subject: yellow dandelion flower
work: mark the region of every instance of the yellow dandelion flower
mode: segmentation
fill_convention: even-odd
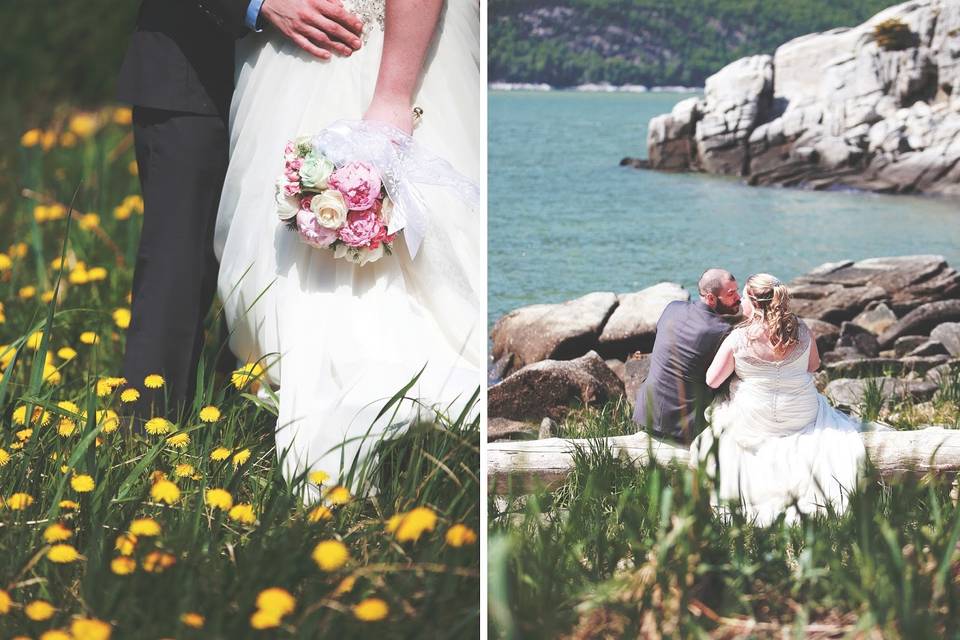
[[[180,618],[181,623],[186,626],[195,629],[199,629],[203,628],[205,621],[205,617],[195,612],[187,612],[182,614]]]
[[[144,387],[151,389],[157,389],[163,387],[165,383],[164,379],[161,375],[157,374],[148,374],[144,379]]]
[[[124,378],[112,377],[99,378],[96,384],[96,392],[99,397],[103,397],[110,394],[119,386],[125,382]]]
[[[212,451],[210,456],[211,460],[216,461],[221,461],[225,460],[230,457],[231,451],[224,447],[218,447]]]
[[[81,216],[78,225],[82,231],[90,231],[100,226],[100,216],[96,213],[86,213]]]
[[[61,564],[75,562],[81,557],[77,550],[72,545],[66,544],[55,544],[47,551],[47,558],[53,562]]]
[[[138,389],[134,388],[128,388],[123,391],[120,396],[121,402],[126,403],[130,403],[135,402],[139,399],[141,394]]]
[[[282,617],[291,613],[295,610],[296,604],[296,600],[287,590],[276,587],[263,590],[259,593],[256,601],[256,605],[259,610],[275,613]]]
[[[333,595],[335,597],[348,593],[353,590],[356,580],[355,576],[350,575],[343,579],[334,590]]]
[[[77,425],[72,419],[62,418],[59,422],[57,428],[58,434],[63,437],[68,437],[74,434],[77,429]]]
[[[26,342],[26,346],[32,350],[36,350],[39,349],[42,339],[43,333],[38,331],[31,334],[28,338]]]
[[[76,135],[69,131],[61,134],[59,141],[61,146],[65,148],[71,148],[75,146],[77,142],[77,138]]]
[[[54,203],[48,207],[48,220],[60,220],[66,218],[67,212],[67,208],[62,204],[58,203]]]
[[[97,126],[97,120],[93,115],[86,113],[80,113],[71,117],[68,126],[70,131],[81,138],[85,138],[95,133]]]
[[[252,628],[259,630],[274,628],[278,627],[280,624],[280,618],[276,613],[259,610],[251,615],[250,622]]]
[[[167,438],[167,443],[171,446],[178,449],[183,449],[188,446],[190,441],[190,437],[188,433],[179,433],[174,435]]]
[[[117,308],[113,313],[113,318],[117,327],[121,329],[127,329],[129,326],[131,318],[131,310],[124,308]]]
[[[327,572],[335,571],[344,566],[349,559],[349,551],[345,544],[337,540],[326,540],[317,544],[312,553],[311,557],[320,569]]]
[[[144,202],[141,196],[137,194],[133,194],[125,197],[123,201],[123,205],[130,207],[134,211],[140,214],[144,213]]]
[[[168,480],[162,480],[154,484],[151,490],[151,497],[158,502],[164,502],[168,504],[173,504],[179,500],[180,496],[180,491],[176,484]]]
[[[54,297],[54,291],[46,291],[41,294],[41,302],[48,303],[52,301]]]
[[[33,215],[34,219],[37,223],[41,224],[51,219],[50,212],[50,208],[44,205],[38,205],[34,207]]]
[[[40,140],[42,133],[39,129],[30,129],[23,133],[20,140],[21,147],[29,148],[33,147],[40,143]]]
[[[24,612],[32,621],[43,621],[47,620],[53,616],[55,609],[51,603],[41,600],[36,600],[31,602],[24,607]]]
[[[73,640],[71,634],[65,631],[58,629],[54,629],[46,631],[40,635],[39,640]]]
[[[38,421],[42,426],[46,426],[50,423],[51,415],[40,407],[35,406],[32,413],[31,423],[36,425]],[[23,425],[26,423],[26,405],[19,405],[14,411],[12,417],[14,424]]]
[[[24,444],[25,443],[17,441],[19,442],[14,442],[10,443],[9,448],[15,451],[23,450]]]
[[[131,216],[131,208],[121,205],[114,208],[113,215],[116,220],[128,220]]]
[[[73,349],[69,347],[61,347],[57,352],[57,356],[62,360],[67,361],[71,360],[77,356],[77,352]]]
[[[231,383],[240,391],[249,384],[258,380],[263,375],[264,371],[263,367],[258,363],[250,363],[234,371],[231,376]]]
[[[83,474],[79,475],[75,475],[71,480],[71,487],[79,493],[85,493],[93,490],[95,486],[94,480],[90,475]]]
[[[128,125],[132,123],[132,110],[128,107],[117,107],[113,113],[113,123],[123,126]]]
[[[87,618],[76,618],[71,625],[71,632],[74,640],[110,640],[112,629],[111,625],[106,622],[100,620]]]
[[[122,555],[127,556],[132,555],[135,549],[138,540],[136,536],[128,533],[124,533],[117,536],[115,543],[115,549]]]
[[[80,334],[80,342],[86,345],[94,345],[100,342],[100,338],[95,332],[87,331]]]
[[[11,458],[10,454],[4,449],[0,448],[0,467],[4,467],[6,465],[10,462]]]
[[[433,530],[436,524],[437,518],[436,514],[428,508],[424,507],[418,507],[403,515],[392,531],[395,535],[398,541],[404,542],[409,541],[417,541],[424,532]]]
[[[142,536],[147,537],[152,537],[160,535],[161,531],[160,525],[153,518],[140,518],[132,521],[129,528],[129,533],[136,537]]]
[[[28,428],[16,432],[15,435],[20,442],[26,442],[33,434],[33,428]]]
[[[76,414],[80,414],[80,409],[77,404],[71,401],[61,401],[57,403],[58,408],[60,408],[66,411]]]
[[[18,297],[22,300],[28,300],[32,298],[36,295],[37,290],[35,286],[29,285],[20,288],[18,292]]]
[[[243,464],[250,458],[251,452],[249,449],[243,449],[235,454],[232,461],[234,466],[237,467]]]
[[[155,435],[162,435],[168,433],[172,427],[172,423],[163,417],[154,417],[147,421],[144,428],[148,434]]]
[[[353,607],[353,614],[359,620],[366,622],[374,622],[382,620],[389,614],[389,607],[384,600],[377,598],[368,598],[363,600]]]
[[[80,285],[87,284],[90,280],[89,275],[86,269],[81,265],[79,265],[69,272],[68,280],[71,284]]]
[[[95,413],[97,424],[100,425],[103,433],[112,433],[118,429],[120,422],[119,415],[114,411],[110,409],[99,410]]]
[[[230,493],[224,489],[216,488],[212,488],[205,491],[205,503],[212,508],[219,509],[225,511],[230,511],[233,506],[233,499]]]
[[[63,265],[63,259],[60,257],[56,257],[51,261],[50,266],[52,270],[56,271],[60,270]]]
[[[204,422],[211,423],[218,421],[221,416],[221,411],[215,406],[209,405],[202,408],[199,413],[200,420]]]
[[[234,505],[228,512],[230,519],[241,523],[251,525],[256,523],[256,514],[252,505],[245,503]]]
[[[8,250],[8,254],[13,258],[22,258],[26,256],[29,250],[28,245],[24,242],[20,242],[14,244],[10,246]]]
[[[117,575],[128,575],[132,573],[136,570],[136,562],[133,558],[126,556],[120,556],[111,560],[110,568],[113,573]]]
[[[12,269],[12,259],[8,255],[4,253],[0,253],[0,273]]]
[[[195,473],[195,469],[192,464],[182,463],[176,466],[174,470],[174,475],[178,477],[192,477]]]
[[[317,522],[332,519],[333,515],[332,511],[327,507],[323,505],[319,505],[311,510],[308,515],[308,520],[311,522]]]
[[[62,542],[72,537],[73,533],[69,528],[60,523],[54,523],[45,528],[43,535],[44,540],[48,543]]]
[[[477,538],[476,532],[469,527],[463,524],[455,524],[446,531],[445,539],[448,546],[459,548],[463,546],[475,544]]]
[[[108,275],[108,271],[103,267],[92,267],[87,273],[87,277],[88,281],[92,282],[105,280]]]
[[[9,596],[8,592],[4,590],[0,590],[0,615],[4,615],[9,613],[11,606],[12,602],[12,598]]]
[[[160,573],[172,566],[176,563],[176,557],[171,554],[158,551],[153,551],[145,556],[143,562],[143,567],[145,571],[152,573]]]
[[[330,477],[328,473],[321,470],[310,472],[308,477],[309,481],[317,485],[321,485],[325,483]]]
[[[67,510],[75,510],[79,509],[79,504],[72,500],[67,499],[61,500],[58,504],[59,508]]]
[[[49,363],[44,365],[42,375],[45,382],[55,385],[60,383],[62,379],[62,376],[57,367]]]
[[[340,505],[345,504],[351,500],[351,495],[348,489],[342,486],[334,486],[326,492],[326,498],[332,505]]]

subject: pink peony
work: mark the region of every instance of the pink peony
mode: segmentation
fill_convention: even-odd
[[[283,184],[283,191],[286,196],[293,197],[299,195],[301,191],[299,182],[287,182]]]
[[[337,230],[328,229],[319,224],[313,212],[308,209],[302,209],[297,213],[296,220],[298,230],[302,238],[306,243],[319,248],[327,248],[338,239],[338,234]]]
[[[366,247],[379,236],[384,229],[374,210],[352,211],[347,215],[347,223],[339,231],[339,238],[350,247]]]
[[[381,189],[381,179],[376,170],[369,164],[362,162],[351,162],[334,171],[328,180],[329,186],[341,192],[349,209],[356,211],[364,211],[371,208],[376,202],[379,197]]]

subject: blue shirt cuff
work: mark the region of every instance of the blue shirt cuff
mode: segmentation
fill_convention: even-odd
[[[257,24],[258,22],[260,10],[264,0],[251,0],[246,13],[245,22],[246,26],[252,30],[257,32],[262,31],[262,28],[258,28]]]

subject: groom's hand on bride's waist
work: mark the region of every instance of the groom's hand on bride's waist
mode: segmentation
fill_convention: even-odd
[[[304,50],[318,58],[327,59],[331,57],[331,52],[346,56],[360,48],[363,23],[359,18],[343,8],[338,0],[263,0],[259,13],[261,19],[266,19],[288,38]]]

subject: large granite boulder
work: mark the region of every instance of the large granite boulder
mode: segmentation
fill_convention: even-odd
[[[844,407],[856,407],[864,403],[868,391],[875,392],[879,391],[885,402],[889,404],[909,399],[921,402],[930,399],[938,389],[938,384],[923,380],[905,380],[888,377],[875,377],[852,379],[843,378],[832,380],[826,387],[825,394],[837,405]]]
[[[839,337],[840,329],[834,324],[811,318],[801,318],[810,330],[816,342],[818,351],[824,353],[833,350]]]
[[[862,25],[803,36],[783,44],[771,56],[754,56],[737,60],[707,79],[704,97],[651,121],[647,143],[651,168],[689,169],[727,175],[745,175],[750,184],[777,184],[820,189],[841,186],[884,192],[918,192],[960,197],[960,49],[956,35],[960,29],[960,8],[955,0],[914,0],[882,11]],[[887,36],[891,25],[899,25],[909,37],[895,47]]]
[[[514,373],[488,390],[488,418],[505,418],[517,421],[541,421],[545,416],[560,421],[576,403],[581,406],[599,406],[623,396],[625,392],[623,383],[596,352],[592,351],[581,357],[571,360],[547,360],[529,365]]]
[[[602,329],[617,305],[617,296],[610,292],[595,292],[561,304],[542,304],[523,307],[509,313],[497,322],[492,332],[492,355],[495,362],[501,363],[500,372],[504,376],[527,365],[544,360],[564,360],[578,357],[595,348]]]
[[[960,321],[960,299],[954,299],[928,303],[921,306],[908,313],[885,331],[878,338],[881,348],[887,348],[895,343],[897,338],[907,335],[929,335],[931,331],[941,324]]]
[[[960,322],[947,322],[937,325],[931,332],[930,337],[935,340],[941,343],[949,354],[955,357],[960,357]]]
[[[649,352],[652,348],[656,332],[656,325],[665,307],[672,301],[688,301],[691,295],[678,284],[664,282],[634,293],[622,294],[617,297],[618,304],[604,326],[598,340],[598,351],[606,357],[624,359],[636,351]]]

